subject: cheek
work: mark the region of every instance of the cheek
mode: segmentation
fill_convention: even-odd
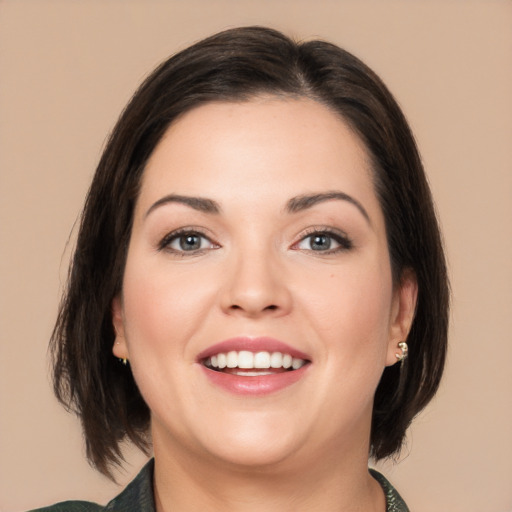
[[[144,265],[139,265],[135,251],[127,261],[123,286],[123,307],[126,339],[132,372],[143,397],[154,415],[161,417],[166,410],[176,412],[189,395],[189,391],[183,392],[183,386],[189,369],[195,362],[196,350],[191,342],[200,327],[202,317],[211,302],[211,292],[197,280],[193,280],[190,272],[171,272],[165,262],[155,261],[145,257]]]
[[[137,265],[135,258],[127,263],[123,285],[123,295],[127,342],[132,357],[136,355],[143,359],[168,357],[178,352],[183,353],[186,348],[185,340],[192,336],[204,311],[205,304],[210,302],[211,292],[187,272],[171,272],[160,261],[143,265]],[[151,351],[144,350],[151,347]]]
[[[337,350],[344,351],[349,360],[348,353],[355,355],[360,352],[364,352],[366,356],[373,354],[380,359],[385,356],[389,331],[389,326],[392,291],[391,273],[388,267],[379,260],[374,260],[369,264],[365,264],[342,267],[317,273],[313,280],[303,274],[301,278],[301,292],[297,292],[301,299],[303,314],[308,317],[316,332]]]

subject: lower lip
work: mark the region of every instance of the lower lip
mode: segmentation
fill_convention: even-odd
[[[200,365],[208,379],[215,385],[220,387],[234,394],[256,396],[265,395],[277,392],[299,381],[305,374],[310,364],[307,364],[299,369],[275,374],[256,376],[240,376],[232,374],[228,374],[209,369],[203,365]]]

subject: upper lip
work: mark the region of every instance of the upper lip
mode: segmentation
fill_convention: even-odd
[[[290,355],[294,358],[302,359],[307,361],[311,360],[310,356],[282,341],[269,337],[258,337],[242,336],[228,339],[215,344],[202,351],[196,358],[199,362],[219,353],[226,353],[232,351],[249,351],[254,353],[261,352],[279,352]]]

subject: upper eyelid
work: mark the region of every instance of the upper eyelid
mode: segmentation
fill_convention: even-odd
[[[300,240],[308,236],[310,236],[316,233],[321,233],[331,235],[336,235],[345,239],[350,240],[351,238],[346,231],[341,229],[330,226],[316,225],[318,226],[311,226],[306,228],[297,235],[297,239]]]
[[[191,226],[186,226],[188,227],[178,228],[167,233],[159,239],[158,244],[158,249],[163,249],[173,240],[181,235],[186,234],[195,234],[201,236],[205,238],[215,245],[220,245],[214,239],[211,234],[208,234],[208,232],[202,228]]]
[[[165,248],[169,243],[169,242],[183,234],[191,233],[196,234],[205,238],[213,244],[217,246],[221,245],[209,230],[203,227],[191,225],[174,229],[168,232],[163,236],[158,239],[157,245],[159,249]],[[353,246],[353,239],[346,231],[332,226],[320,225],[314,225],[304,229],[295,236],[291,246],[294,246],[306,238],[315,234],[324,234],[329,235],[335,238],[341,238]]]
[[[353,239],[344,231],[340,229],[332,227],[324,226],[311,226],[301,233],[296,237],[296,241],[292,244],[292,248],[297,245],[303,241],[307,238],[312,236],[316,234],[324,234],[330,236],[335,239],[340,239],[336,242],[340,244],[346,249],[352,249],[354,245]],[[330,251],[326,251],[324,253],[326,254]]]

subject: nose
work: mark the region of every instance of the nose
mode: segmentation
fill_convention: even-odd
[[[225,286],[221,298],[221,306],[224,312],[231,315],[235,314],[252,318],[263,316],[283,316],[290,312],[292,301],[290,291],[287,285],[286,269],[280,264],[278,256],[272,255],[270,251],[253,252],[240,254],[230,263],[230,267],[226,274]]]

